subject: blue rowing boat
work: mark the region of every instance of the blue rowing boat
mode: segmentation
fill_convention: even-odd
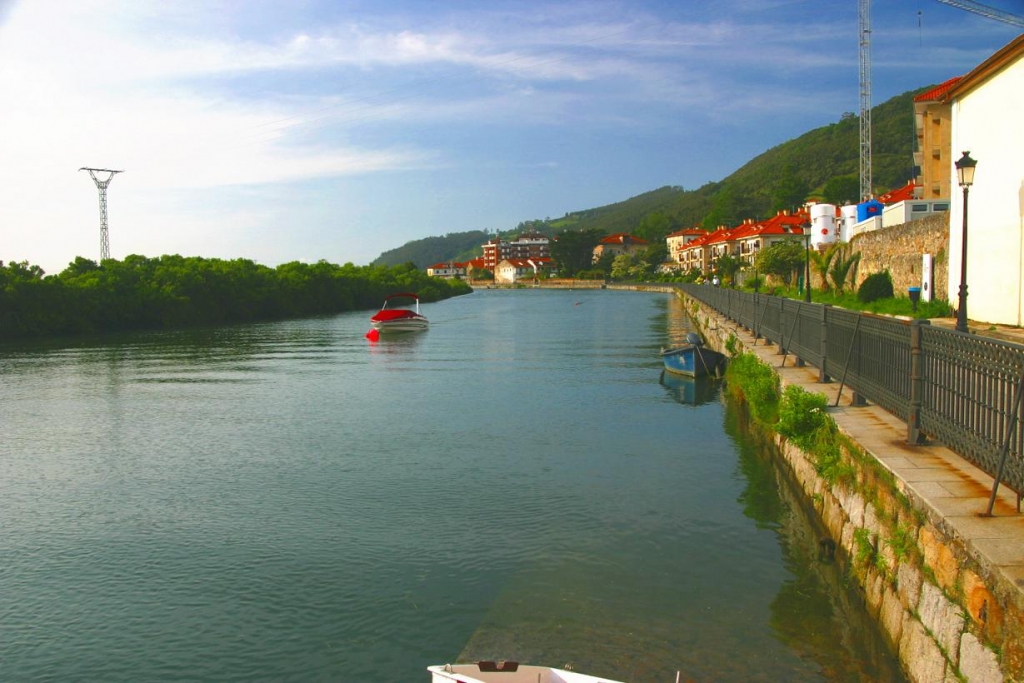
[[[666,372],[692,377],[720,375],[724,367],[725,355],[703,347],[703,341],[697,333],[691,331],[687,336],[687,345],[664,350],[661,353]]]

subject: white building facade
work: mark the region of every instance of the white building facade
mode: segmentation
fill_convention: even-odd
[[[1024,33],[968,74],[947,93],[952,105],[952,159],[949,169],[951,176],[948,301],[957,307],[961,275],[964,198],[957,181],[955,162],[965,150],[977,161],[974,183],[969,189],[967,225],[967,314],[971,321],[1024,326],[1024,160],[1024,42]]]

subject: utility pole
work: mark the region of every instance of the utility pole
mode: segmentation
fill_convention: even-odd
[[[865,201],[873,195],[872,182],[871,84],[870,28],[870,0],[859,0],[859,65],[860,87],[860,189],[861,201]]]
[[[99,195],[100,217],[100,261],[110,258],[107,207],[107,189],[114,175],[124,171],[118,170],[103,169],[83,167],[79,169],[88,171],[98,189]],[[105,180],[102,180],[96,176],[96,172],[109,174]]]

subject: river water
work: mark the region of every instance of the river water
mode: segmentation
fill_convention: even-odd
[[[816,557],[817,531],[716,384],[663,383],[657,350],[684,337],[688,323],[679,301],[662,293],[528,290],[483,292],[424,306],[430,331],[368,343],[368,313],[184,332],[152,333],[0,347],[0,680],[193,681],[427,681],[426,665],[469,658],[520,659],[633,681],[750,681],[901,681],[898,669],[835,566]]]

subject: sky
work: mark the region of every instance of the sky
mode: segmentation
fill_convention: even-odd
[[[487,0],[0,0],[0,261],[26,261],[56,275],[78,256],[100,260],[99,191],[83,167],[123,170],[108,186],[110,256],[177,254],[227,259],[246,258],[271,266],[293,261],[365,264],[410,240],[468,230],[508,230],[523,222],[613,203],[667,185],[693,189],[725,177],[765,150],[860,109],[857,0]],[[1018,35],[1021,29],[930,0],[874,0],[871,14],[872,102],[877,105],[895,95],[966,73]],[[1024,0],[987,0],[986,5],[1024,16]]]

